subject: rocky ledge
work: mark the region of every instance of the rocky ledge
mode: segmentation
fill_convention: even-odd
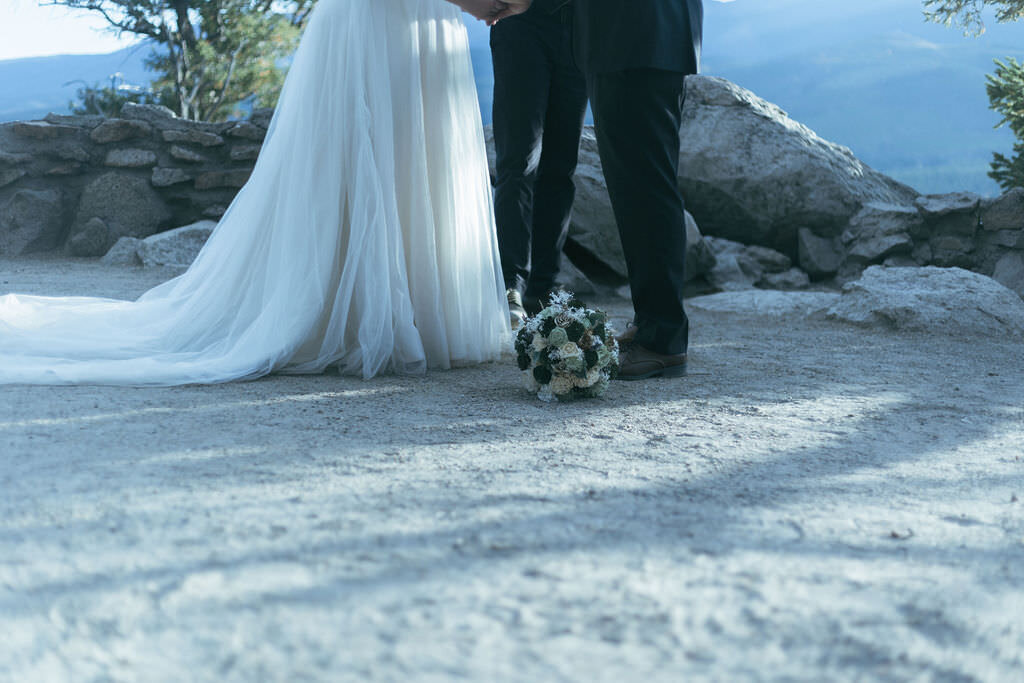
[[[800,289],[819,283],[839,285],[854,280],[871,265],[957,267],[989,276],[1024,297],[1024,188],[991,199],[968,193],[924,195],[866,166],[848,149],[823,139],[776,106],[721,78],[698,76],[688,78],[678,181],[687,199],[689,248],[686,270],[694,293],[751,288]],[[0,124],[0,256],[62,250],[74,256],[104,256],[123,236],[140,240],[178,226],[219,218],[251,172],[273,112],[258,110],[249,120],[215,124],[184,121],[161,107],[127,105],[119,118],[51,116],[42,121]],[[626,269],[592,130],[585,130],[577,176],[578,193],[569,245],[566,283],[578,291],[592,291],[591,278],[614,285],[625,283]],[[488,130],[489,153],[493,173],[493,141]]]

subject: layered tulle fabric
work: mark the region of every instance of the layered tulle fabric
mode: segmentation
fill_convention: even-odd
[[[482,132],[466,34],[457,9],[443,0],[320,0],[297,52],[259,160],[252,174],[189,271],[130,302],[84,298],[55,298],[13,295],[0,297],[0,382],[159,385],[220,382],[257,377],[271,372],[314,373],[336,364],[346,373],[371,377],[383,371],[408,373],[499,359],[508,341],[508,309],[504,301]]]

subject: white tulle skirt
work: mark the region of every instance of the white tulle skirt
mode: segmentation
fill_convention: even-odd
[[[384,371],[408,373],[499,359],[509,340],[508,309],[504,302],[484,144],[466,33],[458,9],[443,0],[320,0],[297,52],[256,168],[188,272],[129,302],[89,298],[57,298],[14,295],[0,296],[0,383],[167,385],[220,382],[258,377],[273,372],[316,373],[330,366],[368,378]]]

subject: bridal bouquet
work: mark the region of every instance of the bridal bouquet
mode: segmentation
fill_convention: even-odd
[[[515,344],[519,367],[522,371],[527,389],[546,402],[585,397],[599,397],[604,393],[618,369],[619,349],[606,313],[586,308],[585,304],[569,292],[561,292],[551,297],[549,306],[525,322],[518,332]]]

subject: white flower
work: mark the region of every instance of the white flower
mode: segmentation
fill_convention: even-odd
[[[576,343],[570,341],[563,344],[559,347],[559,352],[563,358],[578,357],[582,357],[582,351]]]
[[[550,391],[557,396],[562,396],[570,393],[575,385],[571,376],[561,375],[556,375],[549,384]]]
[[[532,345],[535,351],[542,351],[547,348],[549,344],[547,338],[540,334],[536,334],[533,339]]]

